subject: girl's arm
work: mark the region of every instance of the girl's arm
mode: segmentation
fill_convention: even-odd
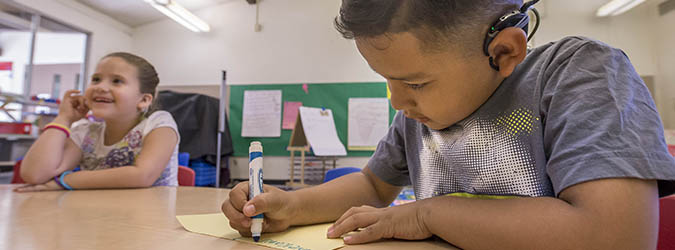
[[[61,131],[54,129],[47,129],[31,147],[22,161],[20,173],[21,177],[26,183],[33,184],[39,184],[47,182],[52,178],[67,170],[73,169],[77,166],[81,159],[82,153],[79,147]]]
[[[149,187],[158,179],[169,162],[178,141],[178,137],[174,129],[167,127],[161,127],[152,130],[143,140],[143,146],[138,156],[133,165],[109,169],[93,171],[80,171],[69,174],[63,179],[65,183],[75,189],[117,188],[132,188]]]
[[[46,129],[30,148],[23,160],[20,174],[23,180],[31,184],[39,184],[47,182],[51,178],[66,170],[74,168],[79,162],[81,158],[81,151],[77,145],[62,131],[55,129]],[[88,111],[83,98],[77,90],[68,90],[63,97],[63,101],[59,106],[59,114],[53,122],[66,127],[70,127],[73,122],[83,118]]]

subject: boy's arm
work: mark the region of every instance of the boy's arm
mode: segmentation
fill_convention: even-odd
[[[313,188],[302,189],[291,193],[295,200],[297,214],[291,222],[291,225],[300,225],[317,223],[322,222],[334,221],[338,218],[351,207],[367,205],[377,207],[386,207],[393,201],[400,192],[402,188],[385,183],[375,176],[367,165],[362,171],[341,177]]]
[[[578,184],[568,188],[560,194],[560,199],[550,197],[518,198],[499,200],[465,198],[446,196],[441,196],[423,200],[404,205],[382,209],[366,208],[351,209],[339,219],[328,233],[328,237],[336,237],[360,228],[364,229],[345,238],[346,244],[356,244],[374,241],[383,238],[418,239],[426,238],[434,234],[461,248],[468,249],[656,249],[658,218],[658,199],[656,181],[633,179],[601,179]]]
[[[239,184],[232,189],[227,200],[222,204],[222,211],[228,217],[231,227],[239,231],[241,235],[250,236],[251,217],[258,214],[265,213],[263,232],[277,232],[285,230],[292,225],[305,225],[333,221],[339,217],[346,211],[352,207],[365,205],[378,206],[387,206],[396,196],[402,188],[389,185],[379,180],[373,179],[374,176],[367,166],[363,171],[342,176],[331,181],[314,187],[288,192],[267,185],[263,186],[265,192],[248,201],[248,183],[244,182]]]
[[[388,211],[398,211],[399,215],[412,210],[405,218],[416,218],[421,221],[421,230],[434,234],[459,247],[467,249],[656,249],[658,218],[658,203],[657,186],[655,181],[634,179],[601,179],[574,185],[564,190],[560,195],[560,199],[550,197],[522,198],[499,200],[478,199],[443,196],[422,200],[399,208],[395,207]],[[388,232],[379,232],[375,230],[364,230],[367,232],[355,234],[345,243],[353,244],[367,242],[386,237]],[[354,230],[355,224],[348,225],[344,216],[336,224],[337,235]],[[364,214],[354,214],[350,216],[360,216],[361,221],[374,221],[369,216],[384,221],[386,209],[378,213]],[[407,225],[408,229],[417,225],[416,221]],[[402,228],[393,230],[398,232],[406,230]],[[361,224],[357,227],[364,228],[368,226]]]
[[[94,171],[80,171],[68,175],[63,179],[68,185],[75,189],[110,188],[126,188],[149,187],[158,179],[170,160],[177,142],[178,138],[174,129],[167,127],[160,127],[153,130],[143,138],[143,145],[141,151],[135,161],[135,165]]]

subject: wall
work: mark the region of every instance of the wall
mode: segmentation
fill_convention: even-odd
[[[613,17],[596,17],[595,13],[598,8],[608,1],[606,0],[567,0],[563,1],[551,0],[544,0],[535,6],[543,10],[544,15],[540,29],[534,37],[535,46],[558,40],[566,36],[576,35],[589,37],[606,43],[614,47],[620,48],[628,55],[640,75],[653,75],[657,73],[657,68],[653,50],[649,45],[652,40],[650,17],[652,13],[649,6],[645,4],[639,6],[621,15]]]
[[[383,81],[380,77],[372,72],[356,50],[353,41],[344,40],[333,28],[333,20],[339,8],[340,1],[292,0],[262,1],[260,8],[260,18],[263,28],[261,32],[254,32],[255,14],[255,7],[242,0],[233,0],[194,13],[211,25],[212,31],[206,34],[196,34],[168,19],[139,27],[133,33],[133,50],[146,57],[154,63],[160,73],[162,84],[173,85],[220,85],[221,70],[228,70],[228,84],[269,83],[330,82],[370,81]]]
[[[662,118],[667,129],[675,129],[675,52],[672,45],[675,44],[675,32],[672,31],[672,27],[675,22],[675,10],[663,16],[658,16],[657,4],[664,1],[655,1],[650,5],[650,10],[653,17],[652,22],[652,30],[653,44],[656,60],[658,67],[658,73],[655,78],[656,84],[658,105]]]
[[[120,51],[131,51],[131,28],[112,19],[73,0],[15,0],[13,1],[38,11],[52,18],[87,31],[92,32],[91,44],[88,68],[88,74],[90,75],[99,59],[103,56],[111,52]]]

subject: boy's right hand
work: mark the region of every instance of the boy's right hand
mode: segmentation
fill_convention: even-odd
[[[229,193],[229,198],[225,200],[221,208],[223,212],[228,219],[231,227],[239,232],[243,236],[250,237],[251,217],[259,214],[264,213],[263,232],[280,232],[286,230],[291,224],[291,219],[294,216],[292,207],[291,196],[289,193],[272,186],[267,185],[263,185],[263,193],[248,201],[248,182],[242,182],[235,186]]]
[[[69,124],[62,124],[70,126],[74,122],[84,118],[89,110],[89,108],[85,102],[84,96],[78,94],[81,92],[78,90],[69,90],[65,93],[59,108],[59,113],[56,121]]]

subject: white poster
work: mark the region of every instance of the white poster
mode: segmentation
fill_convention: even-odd
[[[387,98],[350,98],[348,105],[348,146],[349,150],[374,150],[379,142],[387,133],[389,126],[389,103]]]
[[[263,90],[259,91],[244,91],[244,99],[242,119],[242,128],[241,137],[280,137],[281,131],[281,119],[282,91],[280,90]]]
[[[331,109],[325,109],[304,107],[300,107],[299,112],[302,125],[306,138],[315,155],[320,156],[343,156],[347,155],[346,149],[338,137]]]

